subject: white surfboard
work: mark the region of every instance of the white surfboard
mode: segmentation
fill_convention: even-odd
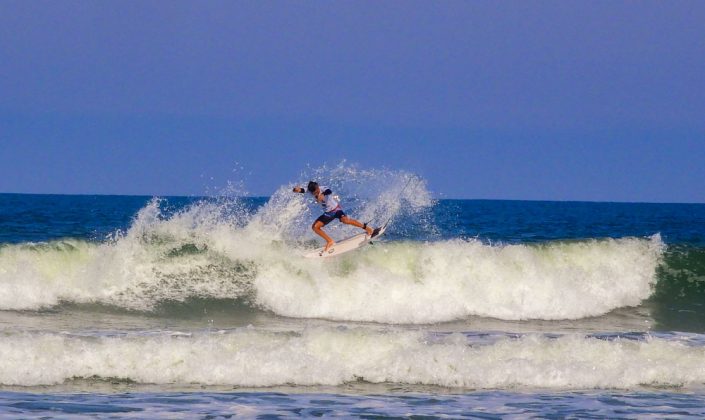
[[[304,255],[305,258],[328,258],[337,256],[354,250],[370,242],[371,240],[379,238],[386,230],[386,224],[380,228],[379,232],[373,239],[366,233],[361,233],[337,242],[328,251],[324,251],[324,247],[319,248],[311,252]]]

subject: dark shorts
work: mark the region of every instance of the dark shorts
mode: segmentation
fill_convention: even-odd
[[[341,210],[336,210],[338,211],[326,212],[324,213],[315,220],[318,221],[322,222],[324,226],[326,225],[335,219],[339,219],[347,215]]]

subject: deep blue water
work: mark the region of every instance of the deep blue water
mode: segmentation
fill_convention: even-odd
[[[394,238],[417,240],[437,238],[461,238],[478,237],[486,240],[519,243],[571,239],[643,237],[659,233],[666,243],[699,246],[705,246],[705,204],[670,204],[479,200],[439,200],[420,221],[414,220],[417,216],[398,215],[404,221],[389,232]],[[117,230],[127,230],[135,216],[153,197],[145,196],[43,195],[3,194],[0,203],[0,243],[19,243],[27,241],[46,241],[64,238],[80,238],[90,240],[100,240]],[[166,197],[165,214],[169,214],[193,203],[210,199],[201,197]],[[248,208],[255,208],[264,204],[268,198],[259,197],[244,199]],[[427,229],[429,220],[436,229]]]

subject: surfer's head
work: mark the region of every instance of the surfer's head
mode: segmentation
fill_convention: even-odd
[[[307,191],[311,193],[314,193],[319,186],[319,184],[318,183],[314,181],[310,181],[307,186]]]

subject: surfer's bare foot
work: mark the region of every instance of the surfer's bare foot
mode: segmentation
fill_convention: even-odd
[[[365,230],[366,230],[368,236],[371,236],[373,234],[374,230],[373,228],[369,226],[365,226]]]
[[[330,241],[329,243],[328,241],[324,249],[324,252],[328,252],[333,246],[335,243],[334,241]]]

